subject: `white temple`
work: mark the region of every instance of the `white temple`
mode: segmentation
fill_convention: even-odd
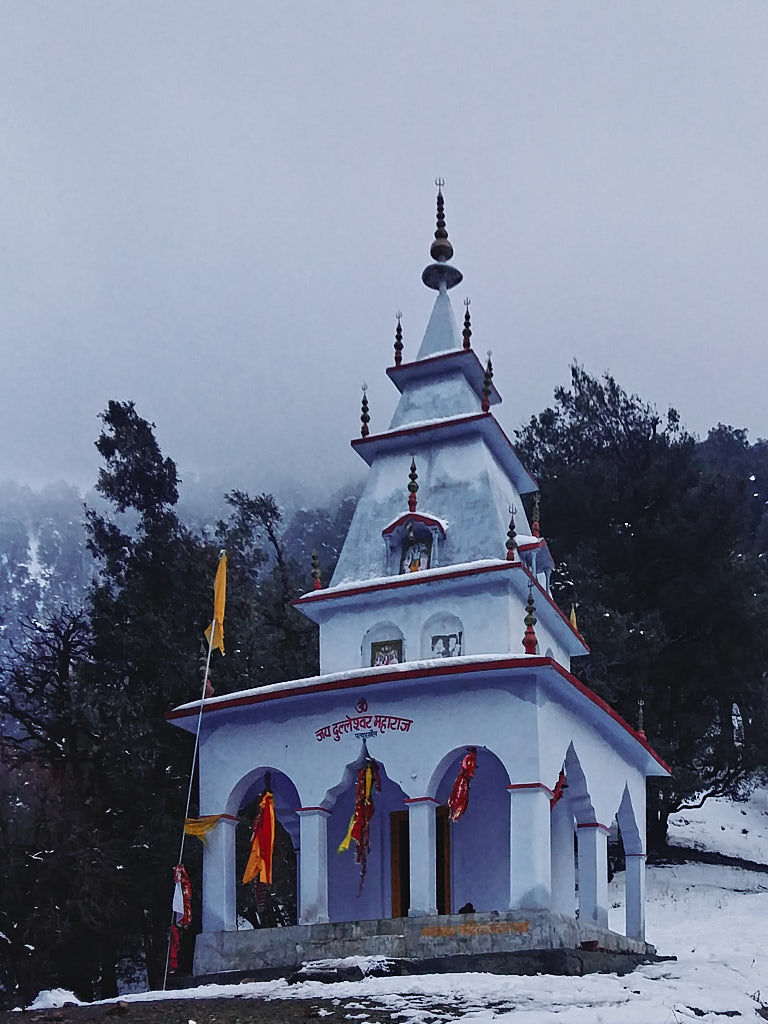
[[[501,400],[491,375],[472,349],[469,311],[460,332],[448,293],[461,279],[445,229],[442,195],[438,195],[438,227],[423,281],[438,294],[416,359],[403,360],[399,324],[393,365],[386,371],[401,395],[388,430],[370,434],[365,401],[362,435],[351,444],[371,468],[330,585],[303,595],[296,607],[319,625],[320,675],[206,699],[203,706],[200,757],[200,814],[227,814],[208,839],[204,853],[203,922],[195,953],[195,973],[288,965],[298,960],[355,953],[426,957],[450,953],[595,944],[605,948],[644,951],[645,777],[669,772],[645,739],[570,673],[571,658],[588,653],[584,641],[550,596],[551,556],[535,515],[529,524],[521,497],[537,488],[490,409]],[[298,922],[288,928],[236,930],[235,822],[239,811],[264,789],[268,771],[277,819],[292,839],[298,863]],[[352,852],[337,853],[354,809],[356,779],[368,756],[378,767],[382,791],[375,791],[364,884]],[[608,930],[607,836],[616,819],[626,855],[624,936]],[[453,822],[446,805],[464,758],[472,749],[477,757],[466,812]],[[194,701],[170,713],[173,724],[194,732],[200,704]]]

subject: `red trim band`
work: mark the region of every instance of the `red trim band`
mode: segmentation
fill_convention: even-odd
[[[381,434],[370,434],[366,437],[358,437],[351,440],[351,445],[356,451],[362,447],[377,442],[387,441],[421,434],[453,426],[463,426],[488,420],[494,424],[500,435],[519,465],[523,475],[530,481],[531,487],[528,492],[538,490],[538,483],[521,462],[514,447],[506,433],[491,412],[482,412],[464,416],[452,417],[430,423],[388,431]]]
[[[321,806],[310,806],[308,807],[301,807],[296,809],[296,813],[309,812],[314,812],[321,811],[329,815],[331,814],[331,811]]]
[[[415,804],[429,802],[439,806],[439,802],[435,799],[430,797],[426,797],[412,798],[405,798],[403,802],[406,804]]]
[[[247,696],[223,700],[213,704],[207,702],[203,708],[203,715],[220,710],[251,705],[313,693],[326,692],[412,679],[465,674],[480,671],[488,672],[547,667],[552,668],[566,681],[609,716],[649,753],[660,766],[671,775],[671,768],[652,748],[646,738],[641,736],[612,708],[601,698],[552,658],[541,656],[532,657],[528,656],[464,664],[448,664],[432,668],[415,669],[398,672],[383,672],[363,677],[358,676],[319,683],[311,683],[289,691],[255,692]],[[173,710],[165,714],[168,721],[199,715],[199,701],[188,708]]]
[[[463,578],[497,571],[522,568],[528,578],[534,582],[539,592],[557,613],[562,621],[585,648],[585,653],[589,653],[589,648],[581,635],[572,625],[569,619],[522,561],[501,561],[492,565],[480,565],[474,568],[457,570],[425,576],[418,572],[392,578],[385,583],[369,584],[338,590],[319,590],[300,597],[293,602],[294,606],[300,607],[312,605],[319,602],[346,597],[350,597],[420,584],[425,584],[442,580]]]
[[[547,786],[540,782],[533,782],[535,783],[513,784],[506,787],[507,791],[533,790],[540,789],[546,793],[551,800],[555,793]]]
[[[577,829],[595,828],[604,830],[606,833],[610,831],[610,827],[598,822],[588,822],[581,824],[577,824]]]
[[[458,570],[426,576],[418,572],[392,578],[385,583],[373,584],[367,584],[342,590],[324,590],[310,593],[295,600],[293,604],[297,606],[308,605],[327,600],[343,597],[354,596],[423,583],[427,583],[447,579],[454,579],[521,566],[520,562],[513,563],[504,561],[491,565],[479,566],[475,568]]]
[[[423,525],[437,527],[444,538],[445,536],[445,530],[440,521],[430,516],[416,513],[406,512],[389,526],[382,531],[382,536],[385,537],[391,534],[401,525],[409,521],[419,522]]]
[[[472,348],[466,349],[461,348],[387,367],[386,372],[401,393],[403,389],[400,385],[399,378],[404,378],[404,383],[411,379],[427,378],[428,373],[418,372],[424,368],[430,369],[438,364],[438,370],[443,368],[439,365],[452,361],[458,361],[460,365],[467,362],[471,363],[471,369],[465,371],[465,376],[478,397],[482,397],[482,387],[485,369],[477,354]],[[489,398],[491,404],[497,404],[502,401],[501,396],[492,382]],[[455,368],[447,366],[448,371]]]

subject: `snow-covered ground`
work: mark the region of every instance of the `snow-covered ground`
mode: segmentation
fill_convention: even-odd
[[[701,808],[681,811],[670,817],[668,837],[671,844],[715,852],[760,863],[768,863],[768,788],[758,787],[745,802],[736,802],[723,798],[708,799]]]
[[[457,974],[394,978],[374,978],[333,984],[270,982],[227,986],[215,985],[165,993],[167,997],[211,998],[226,995],[266,998],[344,999],[345,1016],[375,1024],[377,1007],[396,1012],[405,1024],[462,1020],[478,1024],[681,1024],[688,1021],[722,1022],[725,1014],[736,1019],[759,1021],[758,1008],[768,1005],[768,873],[704,864],[648,867],[647,936],[661,954],[677,956],[677,960],[645,966],[623,977],[613,975],[513,977],[484,974]],[[768,793],[763,789],[744,805],[720,801],[708,802],[701,810],[677,815],[671,834],[674,840],[768,864]],[[619,872],[610,886],[611,927],[623,931],[623,874]],[[42,993],[36,1005],[60,1005],[66,996]],[[164,994],[153,992],[124,997],[130,999],[158,999]]]

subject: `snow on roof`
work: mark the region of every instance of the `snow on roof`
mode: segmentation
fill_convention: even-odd
[[[613,722],[612,728],[619,728],[647,752],[651,760],[646,762],[646,774],[669,774],[669,768],[647,741],[612,708],[553,658],[541,655],[503,652],[492,654],[480,654],[450,658],[435,658],[355,669],[266,685],[206,699],[202,703],[203,715],[243,706],[260,704],[287,697],[297,697],[360,686],[418,679],[454,677],[475,671],[487,673],[514,671],[520,669],[543,669],[568,684],[564,693],[580,702],[577,693],[586,701],[585,708],[592,706],[607,716],[603,723]],[[201,708],[201,700],[196,700],[179,706],[168,712],[165,718],[192,732]]]
[[[294,602],[308,617],[313,618],[315,605],[320,606],[323,601],[336,598],[353,597],[363,593],[383,592],[430,582],[445,578],[471,578],[491,571],[520,570],[525,574],[526,579],[532,581],[539,594],[555,612],[556,616],[552,621],[556,628],[566,627],[565,635],[571,644],[576,639],[581,649],[570,650],[572,655],[589,652],[589,648],[578,630],[574,629],[568,618],[522,560],[512,561],[504,559],[481,559],[470,563],[462,563],[409,573],[383,577],[373,577],[357,580],[345,580],[332,586],[305,593]]]
[[[449,522],[425,511],[413,512],[406,510],[397,515],[386,525],[382,531],[382,535],[386,535],[401,523],[411,519],[415,521],[425,523],[428,521],[438,526],[442,531],[444,536]]]
[[[540,659],[541,655],[513,654],[507,651],[494,654],[484,654],[468,655],[450,658],[434,658],[403,662],[381,666],[358,668],[264,685],[207,698],[204,703],[206,710],[215,711],[217,706],[235,700],[241,700],[255,695],[282,694],[289,695],[292,691],[301,690],[309,686],[320,686],[324,684],[359,678],[394,675],[438,668],[445,668],[449,659],[451,666],[470,666],[499,659],[503,660],[516,659]],[[199,708],[201,700],[197,699],[178,706],[172,710],[175,713]]]
[[[413,443],[414,435],[427,435],[419,440],[427,440],[431,430],[442,429],[445,441],[475,434],[481,436],[521,494],[529,493],[538,489],[538,484],[521,462],[511,441],[491,412],[477,412],[457,416],[433,418],[411,422],[406,425],[378,433],[352,439],[351,446],[370,466],[379,452],[407,448]]]
[[[422,570],[413,573],[383,576],[354,580],[346,579],[339,583],[319,590],[307,592],[300,597],[297,603],[306,601],[322,599],[323,595],[340,595],[347,591],[355,591],[362,587],[369,588],[388,587],[396,580],[406,580],[411,583],[420,582],[444,576],[492,566],[505,567],[514,564],[498,558],[496,559],[482,559],[471,562],[454,564]]]

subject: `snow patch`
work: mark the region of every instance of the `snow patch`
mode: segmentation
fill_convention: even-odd
[[[76,1005],[85,1005],[72,992],[61,988],[41,991],[26,1009],[33,1010],[59,1008],[63,1006],[67,1003],[72,1003]]]

